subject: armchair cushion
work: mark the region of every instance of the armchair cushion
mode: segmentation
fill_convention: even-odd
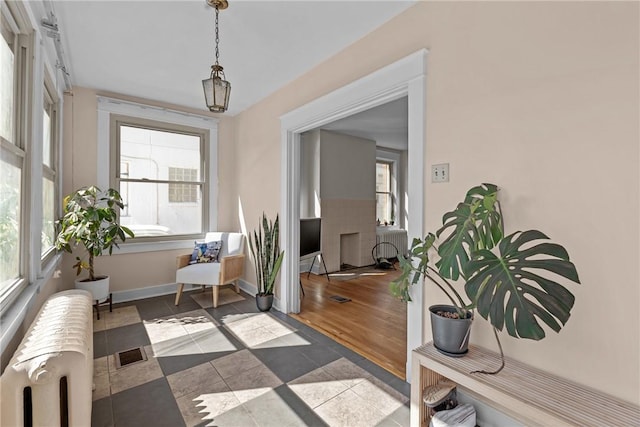
[[[195,246],[189,262],[189,264],[204,263],[214,263],[219,261],[219,256],[223,243],[220,239],[219,241],[214,241],[201,243],[199,242],[195,242]]]
[[[196,285],[219,285],[219,276],[221,264],[217,262],[215,263],[196,263],[177,270],[176,275],[176,282],[181,283],[188,283]]]

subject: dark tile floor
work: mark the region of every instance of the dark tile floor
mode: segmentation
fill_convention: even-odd
[[[94,321],[94,383],[92,426],[340,426],[409,426],[409,385],[363,357],[299,322],[279,312],[260,313],[256,308],[254,299],[246,294],[237,295],[230,289],[221,289],[219,308],[210,308],[211,292],[187,292],[178,307],[173,304],[173,294],[114,306],[113,313],[102,313],[100,321]],[[117,369],[115,353],[142,346],[148,359]]]

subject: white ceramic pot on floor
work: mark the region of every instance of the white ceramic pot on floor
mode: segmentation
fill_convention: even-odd
[[[76,289],[82,289],[91,292],[93,301],[97,300],[101,302],[109,298],[109,276],[98,276],[95,281],[91,281],[87,278],[83,279],[75,279],[75,285]]]

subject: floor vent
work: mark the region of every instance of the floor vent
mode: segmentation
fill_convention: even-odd
[[[146,353],[142,347],[132,349],[116,353],[116,368],[118,369],[136,363],[146,361],[147,359]]]
[[[351,301],[351,299],[337,295],[332,295],[334,296],[330,296],[329,299],[341,303],[343,303]]]

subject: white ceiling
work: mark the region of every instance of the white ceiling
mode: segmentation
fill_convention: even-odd
[[[322,129],[329,130],[344,134],[368,139],[376,141],[377,147],[389,148],[401,151],[408,150],[408,109],[407,98],[405,97],[399,99],[342,119],[321,127]]]
[[[214,10],[203,0],[153,1],[53,1],[53,6],[59,24],[69,72],[74,85],[166,102],[198,109],[205,109],[201,81],[209,76],[214,57]],[[232,87],[228,115],[235,115],[257,102],[359,39],[410,6],[414,1],[395,0],[387,1],[310,1],[230,0],[229,8],[220,12],[220,62]]]

